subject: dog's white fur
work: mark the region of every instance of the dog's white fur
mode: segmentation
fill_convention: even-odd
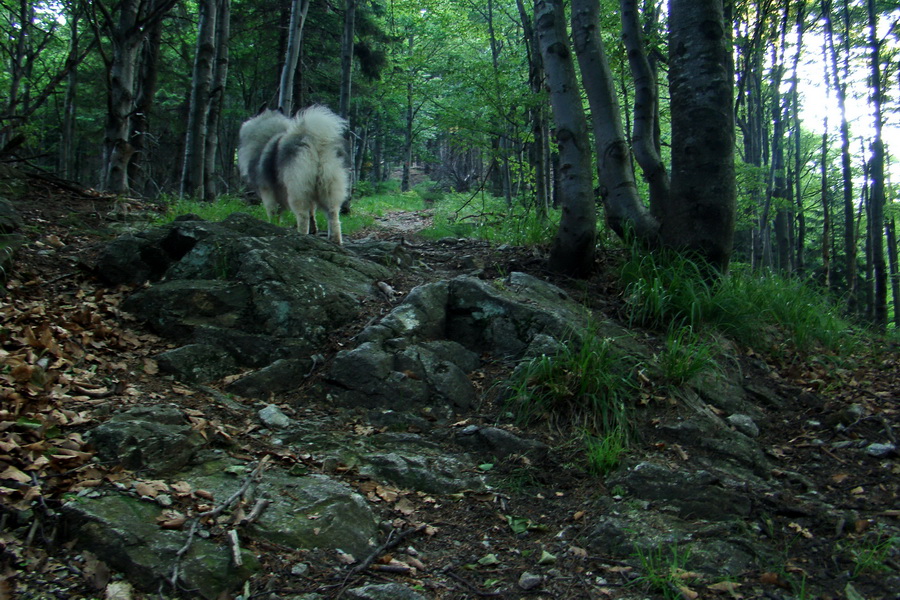
[[[338,244],[343,244],[339,216],[340,209],[349,191],[349,174],[344,163],[343,135],[348,123],[326,107],[315,105],[302,110],[293,118],[289,118],[279,112],[267,110],[245,122],[241,127],[238,161],[241,174],[259,193],[270,220],[288,207],[296,217],[298,231],[304,234],[316,231],[314,215],[317,207],[326,212],[328,219],[328,238]]]

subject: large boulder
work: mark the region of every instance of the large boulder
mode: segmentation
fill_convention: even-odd
[[[123,235],[105,247],[95,266],[98,275],[112,283],[151,283],[130,296],[122,307],[160,334],[189,344],[196,343],[211,357],[218,349],[228,354],[236,366],[218,356],[215,369],[199,373],[196,368],[177,369],[181,354],[162,356],[164,362],[180,379],[208,380],[238,367],[262,368],[280,359],[308,359],[333,331],[359,316],[362,303],[374,295],[374,283],[390,276],[389,268],[357,257],[353,252],[315,236],[301,235],[237,212],[217,224],[189,215],[145,233]],[[260,390],[262,396],[273,390]]]

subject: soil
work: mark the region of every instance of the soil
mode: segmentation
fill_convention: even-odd
[[[31,176],[13,202],[24,219],[28,244],[18,250],[0,304],[4,323],[0,336],[0,470],[6,469],[0,490],[3,505],[0,538],[0,599],[172,597],[170,589],[157,594],[114,595],[115,577],[92,557],[69,547],[56,508],[67,494],[92,485],[109,485],[128,474],[94,463],[79,435],[128,405],[161,401],[180,405],[209,439],[228,439],[235,449],[251,457],[265,454],[287,460],[284,449],[268,447],[259,436],[251,436],[243,416],[214,401],[217,386],[191,388],[154,373],[152,357],[171,345],[133,323],[117,306],[130,290],[103,286],[84,266],[119,227],[158,209],[152,203],[106,197],[64,182]],[[443,498],[395,491],[401,498],[372,493],[373,483],[347,468],[333,471],[373,501],[384,516],[386,548],[372,557],[369,568],[355,570],[333,554],[296,552],[263,542],[250,546],[265,566],[245,587],[244,598],[286,598],[311,592],[330,599],[367,583],[399,582],[431,598],[663,598],[643,582],[640,564],[634,557],[593,554],[558,539],[572,540],[589,529],[600,498],[610,495],[599,478],[589,475],[576,448],[567,449],[559,435],[545,429],[526,432],[557,448],[554,469],[513,458],[493,466],[510,484],[492,493]],[[900,362],[895,347],[881,342],[868,346],[856,365],[838,367],[817,355],[741,356],[745,375],[780,391],[789,400],[783,408],[766,407],[770,417],[760,439],[777,471],[797,496],[813,488],[836,514],[809,511],[791,493],[766,499],[745,526],[765,533],[780,552],[778,563],[727,581],[684,575],[685,588],[669,588],[668,598],[845,598],[853,548],[872,547],[880,525],[898,530],[898,455],[881,458],[844,455],[813,442],[824,433],[811,422],[844,421],[844,426],[827,429],[825,442],[897,439]],[[354,334],[388,310],[416,285],[480,268],[486,278],[521,270],[551,280],[606,317],[619,317],[621,292],[611,274],[615,253],[599,257],[594,276],[586,281],[570,281],[544,271],[545,249],[501,246],[461,238],[431,241],[415,236],[429,222],[427,213],[395,212],[379,220],[374,227],[351,236],[402,240],[427,268],[398,274],[390,283],[397,295],[336,334],[332,347],[321,349],[327,361],[307,384],[276,401],[294,419],[314,413],[343,428],[374,434],[360,414],[328,406],[317,381],[338,349],[351,346]],[[863,569],[851,581],[863,598],[897,598],[898,540],[874,569]],[[631,455],[680,460],[676,449],[658,442],[649,428]],[[496,410],[488,393],[478,413],[460,416],[460,423],[494,424]],[[503,365],[491,365],[473,375],[483,390],[506,375]],[[552,575],[532,592],[519,587],[519,578],[525,571]],[[674,409],[666,401],[650,401],[639,420],[652,423],[654,413]],[[529,520],[537,526],[516,533],[509,525],[509,515]],[[556,556],[552,569],[537,570],[536,560],[545,550]],[[325,468],[310,456],[291,457],[314,471]],[[864,417],[844,415],[851,404],[862,405]],[[491,553],[501,559],[496,565],[476,563]],[[299,562],[309,566],[304,572],[291,571]]]

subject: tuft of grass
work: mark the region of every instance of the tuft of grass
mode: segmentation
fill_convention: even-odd
[[[850,577],[855,579],[864,572],[874,573],[881,572],[888,572],[892,570],[885,562],[900,550],[900,537],[886,535],[882,531],[873,536],[858,540],[848,547],[854,566]]]
[[[627,432],[621,429],[616,429],[600,437],[585,432],[583,440],[589,472],[599,476],[605,476],[617,469],[628,446],[628,437]]]
[[[716,359],[716,346],[706,341],[690,326],[670,325],[667,331],[664,350],[658,355],[657,363],[663,377],[669,385],[678,386],[689,382],[698,376],[705,373],[719,370],[719,365]]]
[[[579,427],[602,439],[612,436],[627,442],[630,430],[626,400],[636,388],[634,373],[638,361],[617,348],[612,339],[601,337],[588,330],[582,339],[571,338],[554,356],[544,355],[523,361],[513,373],[507,386],[511,393],[509,405],[518,422],[522,424],[545,421],[560,429]]]
[[[642,585],[660,592],[665,599],[678,600],[689,596],[685,593],[687,580],[690,579],[690,574],[686,567],[691,554],[689,549],[682,549],[676,544],[660,546],[647,552],[636,548],[635,557],[641,562],[641,575],[634,580],[635,584]]]
[[[643,251],[635,244],[629,257],[619,267],[619,275],[625,286],[626,313],[631,324],[666,331],[672,323],[677,323],[696,331],[711,330],[725,335],[750,348],[761,351],[785,348],[789,350],[810,351],[818,348],[849,355],[855,345],[851,326],[839,314],[828,298],[803,281],[769,272],[752,272],[741,265],[734,265],[731,274],[712,280],[691,256],[667,250]]]
[[[508,206],[504,199],[482,194],[476,196],[454,193],[447,193],[439,197],[429,194],[429,207],[433,210],[434,218],[432,226],[421,232],[421,236],[433,239],[439,239],[445,237],[468,237],[486,240],[496,244],[525,245],[535,245],[547,243],[552,238],[557,226],[556,217],[543,219],[536,215],[534,211],[520,205]]]

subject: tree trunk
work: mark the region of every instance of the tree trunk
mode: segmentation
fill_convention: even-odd
[[[218,0],[201,0],[199,7],[197,46],[194,64],[185,145],[185,151],[181,181],[180,196],[201,197],[204,189],[203,172],[205,163],[204,154],[206,145],[207,127],[214,62],[215,62]]]
[[[281,75],[279,91],[279,110],[289,116],[293,110],[294,78],[302,44],[302,32],[311,0],[293,0],[285,59]]]
[[[632,142],[635,156],[649,185],[651,211],[657,219],[664,219],[667,211],[667,204],[669,200],[669,178],[658,149],[658,120],[659,110],[656,74],[648,59],[640,24],[636,0],[621,0],[620,5],[623,34],[623,38],[635,87],[634,110],[634,125],[632,133]]]
[[[556,134],[560,163],[560,178],[561,220],[550,254],[549,267],[554,271],[580,277],[587,276],[593,267],[596,236],[596,215],[592,185],[590,144],[587,133],[587,122],[582,106],[566,28],[565,11],[561,0],[536,0],[535,5],[535,25],[547,74],[552,108],[557,129]]]
[[[159,69],[159,56],[162,38],[162,22],[156,22],[148,29],[146,42],[142,46],[137,75],[137,90],[130,128],[131,132],[130,141],[133,152],[133,157],[128,166],[129,186],[135,191],[146,192],[147,180],[153,176],[152,167],[144,164],[151,136],[149,119],[157,89]]]
[[[890,281],[893,301],[894,321],[894,327],[900,330],[900,271],[898,271],[898,251],[895,219],[892,218],[886,225],[886,236],[890,270]]]
[[[528,109],[526,120],[531,126],[533,140],[528,146],[529,162],[534,174],[534,194],[537,213],[542,220],[548,215],[550,208],[550,181],[548,143],[549,139],[546,114],[542,103]],[[518,10],[522,24],[529,67],[529,88],[534,95],[542,94],[545,77],[539,44],[534,32],[532,21],[525,8],[523,0],[516,0]]]
[[[410,190],[411,182],[410,183],[412,160],[413,130],[414,117],[413,96],[413,74],[411,70],[408,74],[408,79],[406,87],[406,117],[404,133],[403,162],[401,184],[401,191],[405,192]],[[408,39],[408,52],[410,57],[412,56],[414,47],[414,35],[409,32]]]
[[[231,0],[216,0],[220,3],[217,14],[215,66],[211,91],[211,100],[207,123],[207,135],[204,155],[205,159],[203,180],[204,188],[203,196],[205,201],[213,202],[217,196],[216,173],[216,163],[219,145],[219,130],[221,115],[223,111],[229,61],[229,44],[230,32]]]
[[[873,316],[875,326],[882,331],[886,330],[887,320],[887,272],[884,253],[885,151],[882,135],[883,125],[880,52],[880,44],[877,31],[877,14],[874,0],[867,0],[868,13],[871,72],[871,105],[873,112],[874,135],[872,143],[871,176],[871,210],[870,215],[871,225],[870,230],[872,238],[871,242],[874,277],[874,297]]]
[[[341,117],[349,120],[350,112],[349,108],[351,99],[352,63],[354,43],[355,19],[357,0],[345,0],[344,23],[341,45],[341,76],[339,102],[339,113]]]
[[[828,60],[831,67],[831,77],[838,103],[841,121],[839,127],[840,134],[844,219],[844,274],[847,287],[848,309],[851,313],[857,312],[856,297],[856,283],[857,261],[856,239],[854,228],[853,175],[851,165],[849,124],[846,114],[846,85],[839,76],[837,52],[834,42],[834,31],[831,12],[831,0],[822,0],[822,11],[825,27],[826,38],[829,47]],[[848,11],[844,0],[843,15],[844,13],[845,36],[849,34]],[[844,49],[849,55],[849,47]]]
[[[76,123],[76,104],[78,85],[78,72],[77,68],[70,69],[66,78],[66,91],[63,106],[63,120],[60,133],[59,171],[62,178],[75,179],[74,169],[73,146],[75,141]],[[71,34],[69,52],[70,56],[78,56],[79,36],[78,30],[81,13],[80,4],[75,3],[72,8],[72,13],[70,17],[70,24]]]
[[[177,0],[160,0],[147,7],[147,15],[141,12],[142,4],[140,0],[123,0],[116,5],[118,17],[110,13],[104,3],[99,1],[92,2],[92,7],[101,13],[102,25],[108,36],[111,48],[111,57],[107,65],[107,114],[104,133],[101,188],[114,193],[126,193],[129,188],[129,166],[134,154],[134,148],[131,143],[132,119],[135,111],[134,92],[137,57],[148,31],[164,16]]]
[[[666,246],[695,252],[712,267],[722,273],[726,270],[731,256],[735,218],[736,189],[734,163],[733,72],[731,68],[729,30],[725,30],[722,0],[671,0],[669,6],[669,80],[672,122],[672,157],[671,208],[661,226],[661,236]]]
[[[601,195],[608,224],[621,237],[628,231],[644,240],[653,240],[658,230],[658,224],[643,205],[639,196],[631,164],[631,154],[625,139],[619,107],[616,99],[615,84],[606,56],[599,30],[599,0],[572,0],[572,25],[574,45],[591,109]],[[656,171],[657,192],[667,193],[667,180],[661,181]],[[655,108],[649,108],[650,119]],[[654,100],[651,92],[648,99]]]

